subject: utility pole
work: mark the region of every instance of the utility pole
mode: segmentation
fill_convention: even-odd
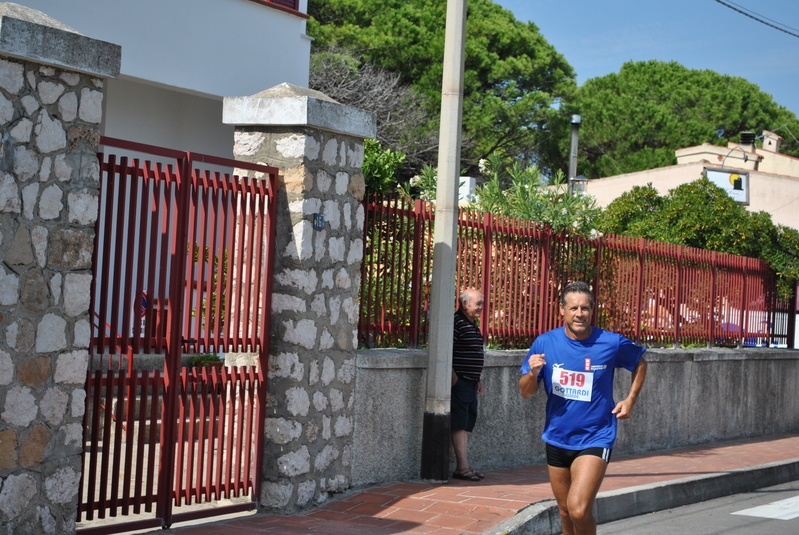
[[[429,323],[430,327],[426,392],[423,427],[421,468],[420,475],[422,480],[447,481],[449,474],[451,362],[453,342],[456,262],[457,252],[458,186],[460,172],[461,136],[467,0],[448,0],[447,5],[440,133],[434,239],[433,274]]]

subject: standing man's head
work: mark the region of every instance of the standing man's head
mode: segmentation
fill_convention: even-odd
[[[589,337],[592,331],[591,322],[594,303],[594,298],[589,286],[583,282],[574,282],[565,287],[560,299],[560,312],[562,316],[567,337],[576,340],[583,340]]]
[[[468,289],[459,295],[460,308],[470,321],[475,322],[479,317],[482,312],[484,304],[484,297],[482,293],[475,289]]]

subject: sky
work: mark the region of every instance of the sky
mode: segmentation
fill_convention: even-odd
[[[707,69],[723,74],[744,78],[772,96],[774,101],[799,115],[799,37],[792,36],[753,20],[713,0],[570,0],[557,2],[536,0],[493,0],[498,4],[514,13],[517,20],[535,23],[541,33],[569,63],[577,73],[577,82],[580,86],[588,79],[616,72],[628,61],[675,61],[688,68],[700,70]],[[775,21],[790,32],[799,35],[799,0],[724,0],[726,4],[737,5],[769,22]],[[782,125],[763,125],[770,130]]]

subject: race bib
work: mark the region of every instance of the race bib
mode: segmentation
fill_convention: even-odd
[[[552,375],[552,393],[565,399],[591,402],[593,384],[593,372],[579,371],[572,371],[564,369],[555,365]]]

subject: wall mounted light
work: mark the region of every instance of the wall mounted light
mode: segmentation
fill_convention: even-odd
[[[732,148],[722,160],[721,165],[722,168],[724,168],[724,163],[729,155],[735,150],[739,150],[744,153],[743,158],[744,163],[748,162],[748,153],[741,148],[740,146],[737,146]]]

